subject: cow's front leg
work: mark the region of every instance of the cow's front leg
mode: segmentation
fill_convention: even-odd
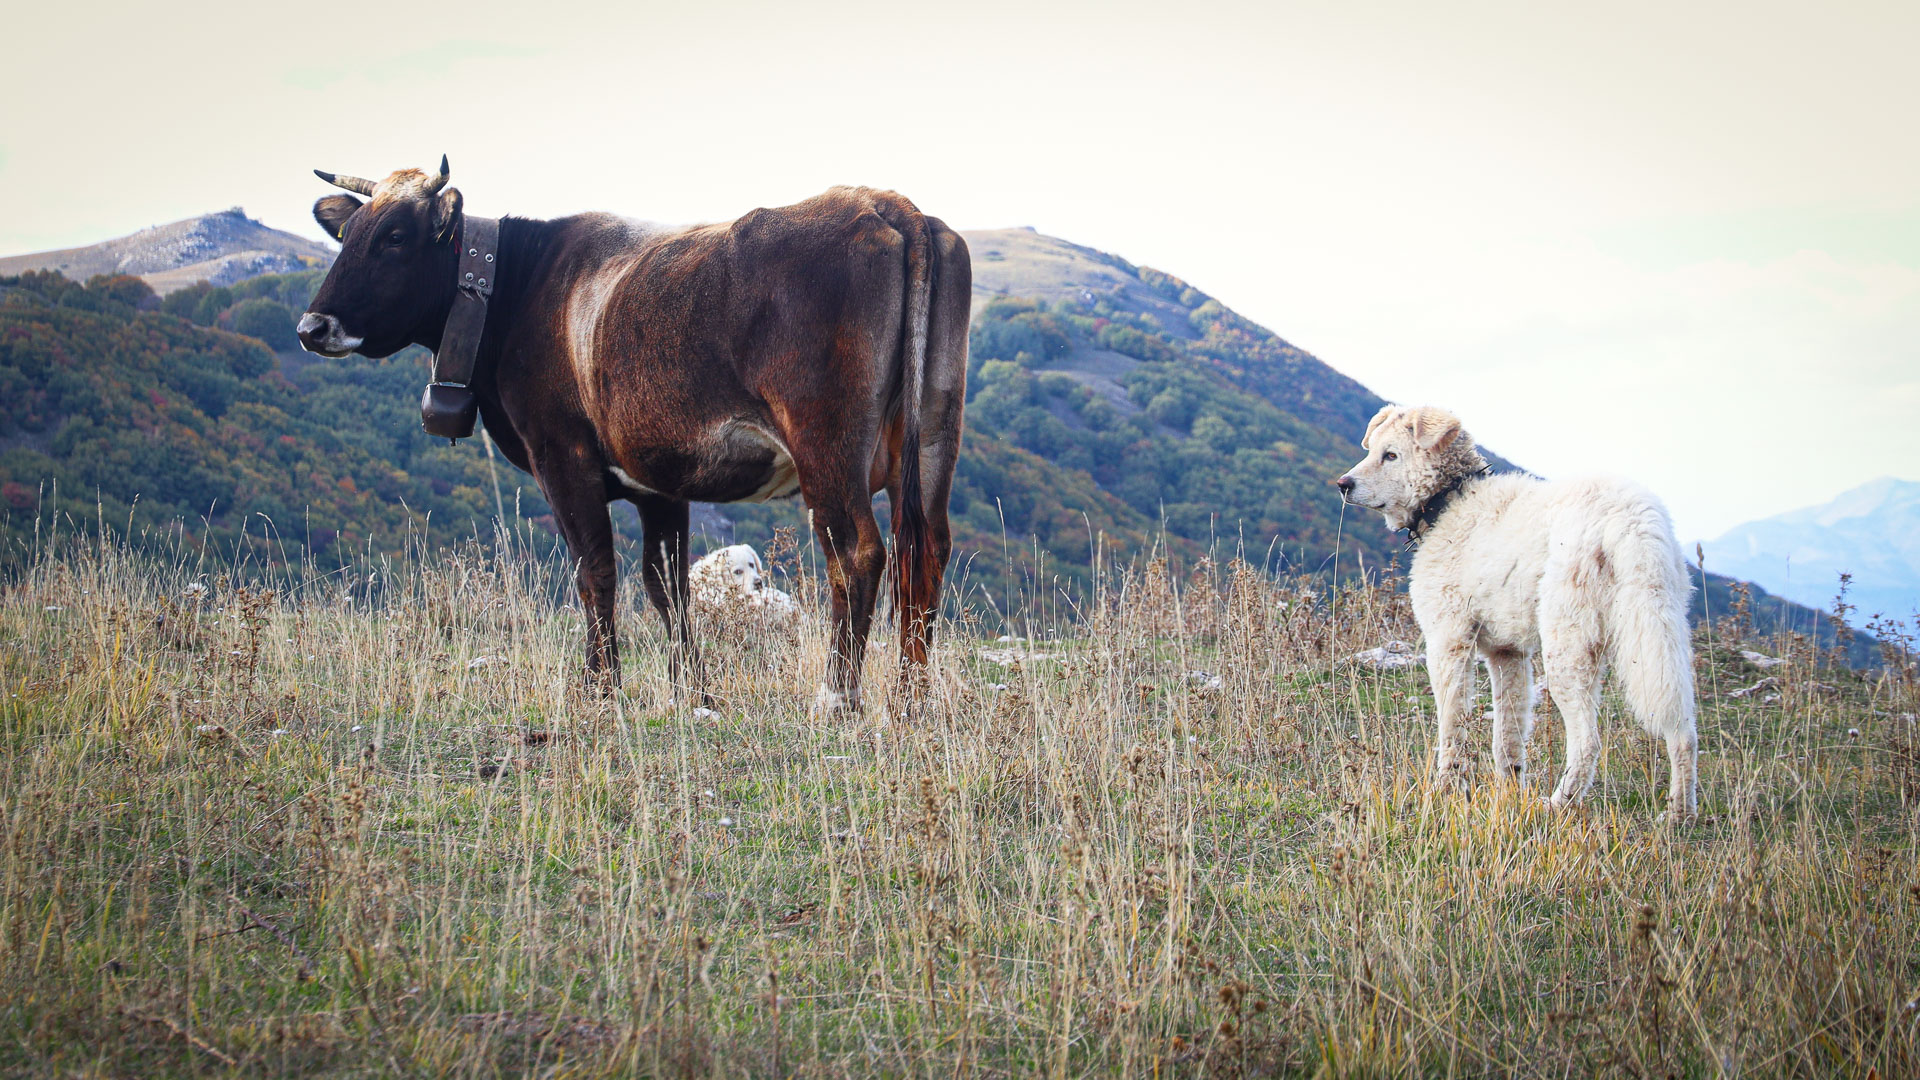
[[[587,623],[586,678],[591,689],[610,690],[620,685],[620,671],[616,626],[617,575],[612,526],[601,468],[570,457],[566,462],[544,463],[537,475],[575,564],[576,588]]]
[[[692,634],[690,611],[689,556],[690,508],[687,502],[656,496],[642,496],[634,499],[644,529],[642,579],[650,601],[665,623],[669,638],[669,676],[676,700],[693,691],[704,705],[711,707],[703,664]]]

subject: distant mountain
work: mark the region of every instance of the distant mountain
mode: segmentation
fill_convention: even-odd
[[[133,234],[85,247],[0,258],[0,276],[18,275],[33,270],[55,270],[80,283],[94,276],[122,274],[141,277],[156,293],[164,295],[204,280],[219,287],[264,274],[287,273],[331,265],[335,252],[327,245],[267,227],[235,208],[141,230]]]
[[[1353,455],[1328,477],[1357,460],[1366,423],[1386,401],[1365,386],[1174,275],[1028,228],[965,231],[973,258],[975,323],[994,299],[1032,299],[1058,311],[1083,311],[1103,323],[1132,320],[1144,336],[1164,338],[1172,353],[1199,364],[1239,390],[1345,441]],[[1121,327],[1102,326],[1058,355],[1041,358],[1038,366],[1063,373],[1126,409],[1119,385],[1126,375],[1162,354]],[[1517,466],[1482,447],[1499,470]]]
[[[1885,477],[1849,490],[1827,503],[1740,525],[1705,546],[1708,565],[1718,572],[1752,580],[1780,596],[1816,607],[1831,606],[1841,572],[1852,574],[1849,601],[1857,606],[1859,623],[1876,614],[1912,621],[1920,607],[1920,483]]]

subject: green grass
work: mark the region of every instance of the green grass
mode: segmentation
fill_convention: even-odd
[[[627,691],[606,699],[579,690],[580,617],[552,605],[551,565],[519,552],[436,551],[391,564],[279,570],[255,592],[143,556],[100,545],[44,549],[0,597],[0,1070],[19,1075],[1330,1075],[1913,1076],[1920,1067],[1920,736],[1911,668],[1855,674],[1796,641],[1701,640],[1702,821],[1686,830],[1656,824],[1666,763],[1610,704],[1601,779],[1584,810],[1552,814],[1536,804],[1560,757],[1558,722],[1543,709],[1532,746],[1533,786],[1444,794],[1426,784],[1432,704],[1421,672],[1373,673],[1340,659],[1389,637],[1415,638],[1402,600],[1383,587],[1325,597],[1236,565],[1175,583],[1158,563],[1104,579],[1077,626],[946,626],[930,686],[910,716],[892,694],[890,646],[870,657],[866,715],[828,719],[806,711],[826,656],[814,578],[794,578],[808,610],[796,630],[707,618],[714,716],[667,706],[657,625],[626,597]],[[1048,656],[1007,669],[981,659],[979,644],[1012,629]],[[1739,657],[1739,645],[1790,657],[1764,674]],[[1780,699],[1729,696],[1767,675]],[[1223,676],[1216,692],[1185,678],[1195,668]]]

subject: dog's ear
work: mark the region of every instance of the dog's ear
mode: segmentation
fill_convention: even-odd
[[[1391,404],[1382,407],[1369,422],[1361,440],[1360,444],[1363,449],[1368,449],[1370,440],[1375,430],[1392,415],[1398,411],[1398,407]]]
[[[1461,434],[1461,424],[1457,418],[1443,410],[1430,407],[1424,407],[1415,411],[1412,418],[1414,437],[1417,445],[1424,451],[1442,451]]]

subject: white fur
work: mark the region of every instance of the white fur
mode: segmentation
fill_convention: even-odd
[[[654,495],[658,493],[640,483],[624,470],[617,466],[610,466],[609,471],[621,484],[631,490],[644,495]]]
[[[723,610],[733,607],[746,606],[784,617],[797,613],[797,606],[790,595],[768,584],[761,559],[751,546],[742,544],[719,549],[699,559],[690,570],[690,581],[695,605],[712,610]]]
[[[1386,407],[1373,419],[1364,442],[1369,456],[1340,479],[1349,502],[1382,511],[1391,527],[1405,528],[1430,496],[1461,477],[1471,477],[1425,532],[1411,566],[1410,597],[1427,644],[1428,668],[1439,718],[1435,778],[1453,784],[1464,779],[1466,763],[1457,732],[1474,699],[1474,658],[1485,658],[1492,683],[1495,770],[1524,782],[1536,656],[1566,729],[1567,767],[1547,802],[1558,807],[1583,800],[1593,783],[1600,746],[1597,719],[1603,675],[1612,666],[1624,696],[1645,730],[1666,742],[1670,763],[1668,815],[1686,820],[1696,814],[1697,742],[1691,646],[1687,615],[1691,584],[1666,511],[1655,495],[1625,480],[1594,478],[1549,482],[1521,475],[1475,476],[1484,463],[1456,419],[1438,409]]]
[[[722,447],[721,453],[730,459],[762,452],[772,452],[773,461],[767,478],[758,489],[740,501],[762,502],[795,494],[799,489],[797,467],[785,443],[773,432],[756,424],[735,419],[724,422],[712,440]]]

